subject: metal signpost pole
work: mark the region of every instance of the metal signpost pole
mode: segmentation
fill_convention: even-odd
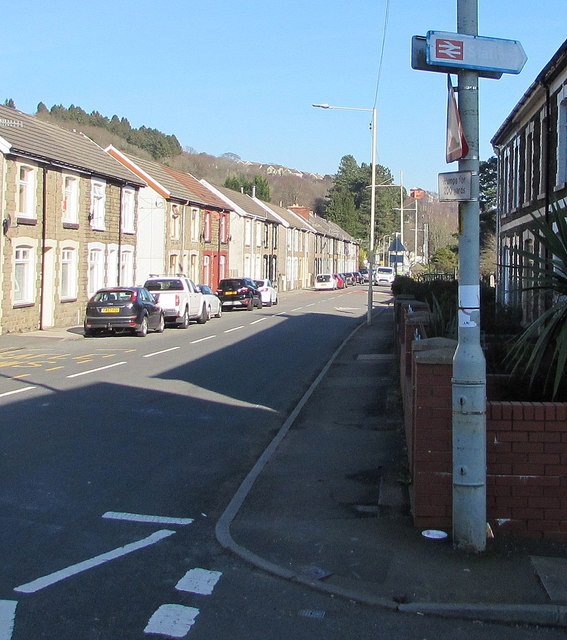
[[[453,426],[453,541],[455,547],[465,551],[478,552],[485,550],[486,544],[486,372],[484,355],[480,345],[480,281],[479,246],[479,142],[478,70],[459,70],[458,103],[463,132],[470,148],[468,155],[459,161],[459,171],[472,171],[471,200],[459,202],[459,271],[458,294],[458,343],[453,362],[452,396]],[[457,30],[459,34],[478,35],[478,0],[457,0]]]

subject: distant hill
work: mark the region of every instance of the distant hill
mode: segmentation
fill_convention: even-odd
[[[72,106],[67,108],[55,104],[49,111],[44,104],[40,102],[36,115],[41,119],[68,129],[81,131],[102,147],[106,147],[110,144],[123,151],[139,157],[156,160],[179,171],[188,172],[200,179],[202,178],[216,185],[222,185],[230,175],[242,175],[252,180],[255,175],[265,176],[270,186],[271,202],[285,206],[296,204],[309,207],[319,213],[322,213],[322,204],[332,184],[332,176],[324,176],[287,168],[280,165],[264,164],[242,160],[237,154],[227,153],[219,157],[197,151],[188,147],[181,149],[176,137],[145,127],[133,130],[127,119],[115,116],[108,118],[97,112],[87,113],[79,107]]]

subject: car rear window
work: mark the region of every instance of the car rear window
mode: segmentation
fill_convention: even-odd
[[[377,270],[378,273],[385,274],[391,274],[393,273],[393,269],[392,268],[380,267]]]
[[[244,286],[244,281],[237,279],[232,279],[228,280],[221,280],[219,284],[219,290],[228,290],[237,289]]]
[[[331,278],[331,276],[329,275],[318,275],[317,277],[317,281],[320,282],[329,282]]]
[[[97,292],[93,298],[93,302],[127,302],[131,300],[136,297],[136,292],[129,290],[117,290],[113,291],[107,291]]]
[[[178,279],[160,279],[158,280],[151,280],[146,282],[144,286],[150,291],[178,291],[184,289],[182,281]]]

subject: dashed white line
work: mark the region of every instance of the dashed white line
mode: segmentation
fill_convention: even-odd
[[[69,379],[78,377],[89,374],[108,369],[122,365],[127,363],[124,361],[116,363],[107,366],[93,369],[78,373],[66,376]]]
[[[30,387],[26,387],[11,391],[0,394],[0,398],[9,396],[17,394],[31,390],[36,388],[36,386],[28,386]]]
[[[0,600],[0,640],[11,640],[14,626],[17,601],[5,600]]]
[[[267,318],[261,318],[249,323],[252,325],[259,324],[257,323],[263,322],[267,320]]]
[[[147,354],[142,357],[147,358],[148,358],[165,353],[180,349],[180,347],[176,346],[178,347],[174,347],[167,349],[166,349],[148,354]]]
[[[176,586],[177,590],[203,595],[211,595],[218,581],[222,575],[223,572],[207,570],[199,568],[194,568],[187,572],[184,577],[180,579]]]
[[[152,545],[176,533],[175,531],[165,529],[158,531],[147,537],[84,561],[55,572],[14,588],[15,592],[28,593],[34,593],[38,591],[77,574],[133,552]]]
[[[206,341],[212,339],[216,337],[216,335],[211,335],[206,337],[205,337],[191,341],[190,344],[195,344]]]
[[[199,610],[193,607],[175,604],[164,604],[159,607],[151,617],[144,631],[146,633],[158,634],[176,638],[181,638],[185,637],[194,623],[196,618],[199,614]]]
[[[302,307],[304,306],[299,306],[301,307],[298,307],[294,309],[290,310],[293,312],[298,311],[304,308]]]
[[[242,329],[245,327],[242,325],[224,331],[224,333],[230,333],[237,330]]]
[[[187,518],[181,518],[173,517],[138,514],[123,512],[118,512],[108,511],[102,515],[102,518],[145,523],[171,525],[175,525],[175,524],[184,526],[193,523],[195,519]]]

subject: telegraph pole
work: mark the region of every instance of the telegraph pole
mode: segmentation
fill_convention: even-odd
[[[459,171],[470,171],[472,175],[470,200],[459,202],[459,270],[458,293],[458,343],[453,362],[452,396],[453,428],[453,542],[455,547],[464,551],[479,552],[486,549],[486,369],[484,356],[480,343],[479,177],[479,129],[478,70],[463,69],[458,71],[458,105],[463,131],[469,147],[468,155],[459,161]],[[478,36],[478,0],[457,0],[457,33]]]

